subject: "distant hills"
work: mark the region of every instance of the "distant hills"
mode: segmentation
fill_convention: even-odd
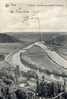
[[[16,42],[29,42],[29,43],[38,41],[42,40],[46,42],[47,45],[51,45],[51,46],[53,45],[56,46],[54,45],[59,46],[64,46],[66,43],[67,45],[66,41],[67,43],[67,35],[66,34],[62,34],[56,33],[55,34],[51,33],[0,33],[0,42],[3,43]],[[42,34],[42,39],[41,37]]]
[[[48,35],[44,35],[44,39],[47,45],[52,46],[56,47],[54,46],[59,47],[65,47],[63,46],[67,47],[67,35],[61,34],[62,35],[58,34],[52,34],[54,35],[50,34],[52,35],[46,34]]]
[[[16,43],[21,42],[21,41],[14,37],[7,34],[5,34],[1,33],[0,36],[0,43]]]

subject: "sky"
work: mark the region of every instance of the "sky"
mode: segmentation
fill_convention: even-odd
[[[0,0],[0,31],[1,33],[6,32],[67,32],[67,7],[66,2],[67,4],[66,0]]]

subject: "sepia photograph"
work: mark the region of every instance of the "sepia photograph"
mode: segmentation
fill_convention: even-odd
[[[0,33],[0,99],[67,99],[67,34],[65,33],[50,33],[52,32],[44,33],[45,32],[40,33],[36,32],[37,33],[27,32],[28,33],[21,32],[14,33],[16,32],[12,33]]]
[[[0,0],[0,99],[67,99],[67,1],[65,0]]]

